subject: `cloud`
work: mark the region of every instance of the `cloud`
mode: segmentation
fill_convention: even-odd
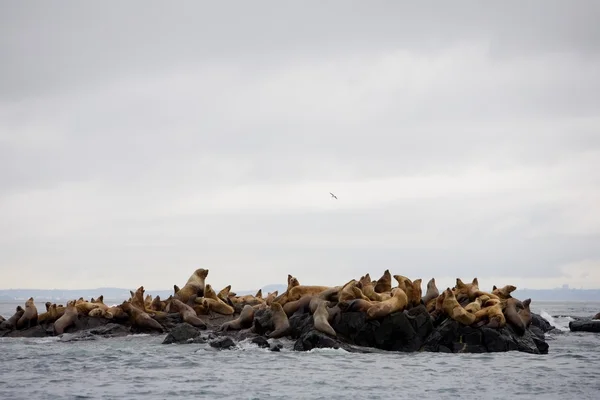
[[[150,3],[131,21],[132,4],[121,5],[121,12],[77,3],[66,11],[41,5],[45,18],[26,12],[19,4],[7,6],[0,25],[0,52],[7,61],[0,69],[0,282],[7,287],[45,287],[140,286],[161,289],[183,283],[195,268],[208,267],[216,287],[231,284],[241,290],[284,281],[290,272],[303,282],[334,285],[369,272],[375,277],[386,269],[413,277],[444,279],[479,276],[480,281],[512,279],[529,287],[584,281],[568,268],[587,268],[586,284],[600,286],[595,274],[600,228],[600,147],[598,34],[591,18],[596,2],[578,2],[576,6],[548,2],[482,7],[444,4],[432,9],[382,2],[375,6],[337,7],[327,2],[317,14],[309,7],[273,5],[269,8],[241,6],[236,10],[185,3],[185,10]],[[58,26],[49,37],[50,21]]]

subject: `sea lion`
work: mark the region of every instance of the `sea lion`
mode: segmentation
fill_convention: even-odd
[[[427,290],[426,294],[422,298],[423,304],[427,305],[431,300],[437,298],[439,295],[439,291],[436,285],[435,278],[431,278],[427,284]]]
[[[318,304],[315,309],[313,315],[313,320],[315,329],[331,336],[336,336],[336,332],[328,322],[330,315],[327,308],[327,301],[320,299],[318,299],[319,301],[315,303]]]
[[[147,313],[141,309],[135,307],[132,303],[124,301],[121,305],[122,310],[129,315],[132,325],[138,328],[145,329],[155,330],[163,332],[163,327],[154,319]]]
[[[255,295],[254,297],[258,299],[261,299],[262,301],[262,289],[259,289]]]
[[[374,289],[376,293],[380,293],[389,292],[392,290],[391,281],[392,276],[389,270],[390,269],[386,269],[383,274],[381,278],[379,279],[375,285]]]
[[[63,315],[55,321],[53,327],[55,335],[59,335],[64,333],[67,328],[75,323],[78,318],[79,314],[76,305],[76,301],[68,301],[67,306],[65,310]]]
[[[89,315],[90,312],[95,309],[100,308],[100,305],[97,303],[93,303],[86,301],[81,301],[79,300],[75,302],[75,306],[77,309],[79,314],[84,315]]]
[[[316,295],[332,288],[325,286],[307,286],[299,285],[291,288],[288,293],[287,301],[289,302],[297,300],[304,296],[311,295]]]
[[[38,314],[37,309],[35,305],[33,297],[30,297],[25,304],[25,311],[18,321],[16,326],[18,330],[27,329],[34,326],[38,324]]]
[[[530,307],[531,299],[527,299],[523,301],[522,302],[523,309],[519,310],[518,313],[526,328],[528,329],[532,322],[532,317]]]
[[[361,278],[356,286],[360,288],[363,294],[371,301],[381,301],[385,300],[384,295],[380,294],[375,291],[375,287],[372,282],[368,274],[367,273],[366,277]]]
[[[23,315],[25,311],[21,306],[17,306],[14,314],[8,319],[0,323],[0,329],[7,330],[14,330],[16,327],[17,323]]]
[[[600,312],[598,313],[593,317],[591,318],[595,320],[596,320],[600,319]]]
[[[219,331],[238,330],[249,328],[252,326],[254,318],[254,308],[249,305],[245,305],[242,310],[239,317],[236,319],[225,323],[220,326]]]
[[[204,300],[206,300],[210,310],[223,315],[230,315],[234,314],[234,308],[231,306],[223,302],[216,294],[212,288],[210,284],[206,284],[204,290]]]
[[[464,309],[468,312],[473,313],[473,314],[481,310],[482,302],[481,297],[478,297],[472,302],[465,306]]]
[[[497,288],[494,284],[493,288],[492,293],[493,294],[497,296],[501,299],[507,299],[512,298],[511,293],[517,289],[515,286],[511,285],[507,285],[502,288]]]
[[[203,320],[198,317],[194,309],[190,306],[181,302],[181,301],[177,299],[172,299],[171,303],[179,313],[182,317],[183,321],[191,325],[202,329],[206,329],[207,325]]]
[[[499,300],[495,299],[491,299],[484,303],[484,308],[474,314],[470,314],[475,316],[475,323],[479,323],[486,320],[490,321],[484,326],[491,328],[500,329],[506,325],[506,319],[503,312],[503,303]]]
[[[175,293],[174,298],[176,298],[186,304],[191,295],[195,294],[200,297],[204,295],[205,285],[205,281],[210,270],[201,268],[196,270],[195,270],[186,283],[182,288]]]
[[[384,317],[390,314],[395,312],[404,310],[408,303],[408,299],[406,294],[403,290],[395,287],[392,291],[392,297],[389,299],[381,302],[375,303],[367,310],[367,319],[375,319]]]
[[[274,326],[274,330],[268,334],[268,338],[279,338],[284,336],[290,331],[290,326],[288,318],[283,309],[281,304],[274,302],[269,306],[272,316],[272,321]]]
[[[231,301],[229,298],[229,294],[231,289],[231,285],[228,285],[220,291],[217,295],[217,297],[223,301],[225,303],[231,305]]]
[[[460,278],[456,278],[456,285],[453,291],[457,301],[461,302],[465,297],[469,301],[473,300],[477,297],[477,293],[479,290],[478,282],[478,278],[476,276],[471,283],[465,284]]]
[[[108,308],[105,314],[105,318],[119,320],[125,320],[129,318],[128,314],[124,312],[122,308],[119,306],[113,306]]]
[[[349,300],[345,300],[338,303],[338,305],[342,312],[364,312],[366,313],[368,309],[376,303],[372,302],[362,299],[351,299]]]
[[[178,291],[179,293],[180,289],[178,286],[179,285],[173,285],[174,292],[173,295],[176,295]]]
[[[150,309],[154,311],[164,311],[164,305],[162,301],[161,300],[160,296],[157,295],[153,300],[150,306]]]
[[[464,325],[471,325],[475,320],[475,314],[470,313],[465,310],[459,303],[455,295],[451,289],[448,287],[444,293],[444,299],[442,304],[443,310],[449,317],[453,319]]]
[[[289,317],[295,313],[299,310],[305,310],[309,305],[314,296],[307,295],[309,296],[304,296],[299,299],[295,301],[288,302],[283,305],[283,309],[287,316]]]
[[[265,300],[266,305],[270,305],[278,295],[278,291],[277,290],[268,294]]]
[[[103,318],[112,319],[112,314],[109,313],[103,309],[99,307],[98,307],[88,312],[90,313],[86,314],[90,317],[95,318]]]
[[[523,309],[523,304],[518,300],[511,297],[506,300],[506,305],[504,311],[504,315],[506,320],[513,328],[516,333],[520,335],[524,334],[526,330],[526,326],[524,322],[518,312],[518,308]]]

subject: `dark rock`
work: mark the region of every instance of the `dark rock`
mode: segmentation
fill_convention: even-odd
[[[279,343],[275,343],[270,347],[270,351],[276,352],[280,352],[283,347],[283,345]]]
[[[570,331],[575,332],[600,332],[600,320],[585,319],[578,320],[569,322],[569,327]]]
[[[319,331],[313,329],[303,334],[294,345],[294,350],[299,351],[306,351],[311,350],[315,348],[330,348],[337,349],[341,347],[339,340],[334,339]]]
[[[546,333],[556,328],[549,323],[549,322],[539,315],[534,313],[531,313],[532,319],[532,325],[537,327],[541,329],[543,333]]]
[[[235,342],[229,337],[223,337],[215,340],[209,343],[211,347],[216,348],[222,350],[230,349],[236,346]]]
[[[167,335],[161,344],[184,343],[193,343],[196,338],[200,337],[201,331],[197,328],[187,323],[181,323],[171,330]]]
[[[263,337],[261,336],[259,336],[252,339],[251,342],[258,345],[258,347],[265,348],[269,348],[270,346],[269,342]]]
[[[44,337],[48,336],[48,332],[46,331],[45,326],[37,325],[30,328],[22,330],[18,330],[8,331],[5,336],[8,337],[22,337],[27,338]]]
[[[263,310],[259,310],[255,312],[253,324],[253,331],[260,335],[264,335],[268,332],[274,331],[274,327],[272,319],[272,314],[270,309],[265,309]]]

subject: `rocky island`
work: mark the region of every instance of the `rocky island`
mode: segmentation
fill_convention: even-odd
[[[235,346],[236,341],[248,339],[260,346],[280,349],[268,339],[287,338],[294,340],[294,350],[305,351],[315,348],[340,348],[352,352],[367,352],[373,349],[408,352],[422,351],[456,353],[472,353],[518,351],[536,354],[547,354],[549,349],[544,333],[554,329],[547,321],[530,311],[530,299],[520,301],[510,295],[517,288],[511,285],[486,291],[480,289],[477,277],[468,284],[457,278],[455,287],[439,291],[433,278],[427,283],[426,294],[422,294],[421,279],[412,280],[404,276],[392,275],[388,269],[379,280],[372,280],[368,274],[335,287],[301,285],[296,277],[289,275],[287,289],[284,293],[273,292],[265,296],[260,291],[254,295],[238,296],[227,286],[217,293],[207,282],[209,269],[196,269],[183,287],[174,286],[173,295],[164,300],[146,293],[142,285],[121,305],[107,306],[102,297],[89,299],[73,299],[64,304],[45,303],[45,312],[39,312],[33,298],[29,298],[24,307],[18,306],[14,314],[6,320],[0,316],[0,337],[33,337],[56,336],[69,340],[98,336],[111,337],[139,333],[166,334],[163,344],[209,342],[211,346],[225,349]]]

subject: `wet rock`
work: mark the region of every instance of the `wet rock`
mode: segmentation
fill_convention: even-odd
[[[439,327],[434,330],[424,343],[422,350],[427,351],[439,352],[446,351],[465,353],[520,351],[535,354],[547,354],[549,345],[544,341],[543,332],[541,337],[527,329],[523,335],[518,335],[509,324],[501,329],[493,329],[484,327],[475,329],[467,326],[464,326],[455,321],[447,318]]]
[[[230,338],[228,337],[223,337],[215,340],[209,343],[211,347],[216,348],[222,350],[230,349],[236,346],[235,342]]]
[[[265,309],[263,310],[259,310],[255,312],[253,324],[253,331],[260,335],[265,335],[266,333],[274,330],[274,327],[272,319],[272,314],[270,309]]]
[[[273,343],[270,347],[270,351],[276,352],[280,352],[283,347],[284,346],[280,343]]]
[[[161,344],[168,344],[177,343],[181,344],[186,343],[194,343],[194,340],[201,336],[201,331],[197,328],[187,323],[181,323],[174,327],[167,335]]]
[[[30,328],[22,330],[17,330],[7,331],[5,335],[7,337],[20,337],[29,338],[44,337],[49,336],[48,332],[47,332],[45,327],[41,325],[37,325]]]
[[[531,313],[532,319],[532,325],[537,327],[542,330],[543,333],[546,333],[556,328],[549,323],[549,322],[539,315],[534,313]]]
[[[569,322],[569,327],[570,331],[575,332],[600,332],[600,320],[588,319],[582,319],[578,320]]]
[[[252,339],[251,342],[258,345],[258,347],[265,348],[269,348],[270,346],[270,345],[266,338],[262,337],[263,336],[259,336]]]

